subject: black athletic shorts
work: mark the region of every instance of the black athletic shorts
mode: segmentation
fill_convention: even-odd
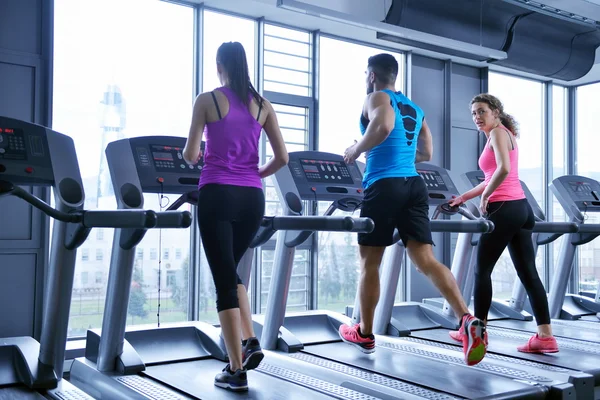
[[[358,233],[358,245],[371,246],[388,246],[393,244],[394,228],[398,229],[402,241],[406,247],[408,239],[422,243],[433,244],[430,225],[429,214],[428,191],[424,182],[420,176],[404,178],[386,178],[378,180],[365,190],[360,217],[370,217],[374,221],[375,227],[371,233]]]

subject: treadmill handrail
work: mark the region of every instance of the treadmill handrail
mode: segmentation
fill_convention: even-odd
[[[533,232],[547,233],[575,233],[580,231],[580,225],[573,222],[554,222],[540,221],[536,221]],[[600,226],[600,224],[597,225]]]
[[[193,220],[190,211],[164,211],[162,212],[155,212],[157,217],[156,228],[187,228],[191,225]]]
[[[494,230],[494,225],[491,221],[483,219],[479,219],[475,220],[431,220],[430,223],[431,230],[434,232],[442,232],[465,233],[488,233]]]
[[[265,221],[263,221],[263,226],[270,225],[273,230],[306,231],[329,231],[333,232],[337,231],[354,232],[371,232],[374,228],[374,222],[369,218],[360,217],[358,218],[347,216],[278,216],[276,217],[265,217]]]
[[[587,224],[588,223],[584,223],[579,225],[578,229],[578,233],[600,233],[600,224],[593,223]]]
[[[95,210],[85,210],[66,213],[58,210],[27,191],[6,181],[1,181],[0,186],[2,188],[0,194],[11,195],[22,199],[54,219],[60,221],[68,223],[76,223],[88,228],[151,228],[155,226],[157,221],[156,212],[149,210],[113,210],[109,211]]]

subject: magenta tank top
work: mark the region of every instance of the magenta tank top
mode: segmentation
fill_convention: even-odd
[[[510,171],[508,175],[504,180],[492,194],[489,198],[489,202],[520,200],[526,197],[520,182],[518,172],[518,147],[514,147],[509,153],[510,163]],[[479,159],[479,166],[484,173],[485,177],[485,185],[488,185],[497,167],[494,152],[489,146],[490,142],[489,137],[484,149]],[[506,127],[500,125],[509,135],[514,144],[515,137]]]
[[[258,172],[259,154],[259,143],[262,127],[256,119],[252,116],[247,107],[230,88],[222,87],[215,89],[220,91],[227,97],[229,104],[229,111],[220,120],[206,124],[204,135],[205,139],[204,165],[199,182],[199,188],[208,184],[219,184],[262,188],[262,183]]]

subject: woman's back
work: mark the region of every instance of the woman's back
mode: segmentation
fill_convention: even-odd
[[[259,154],[259,141],[262,128],[260,121],[262,108],[253,100],[249,93],[250,107],[243,103],[231,88],[224,86],[211,93],[214,105],[207,111],[207,120],[205,132],[206,144],[204,158],[204,167],[200,178],[199,187],[212,183],[262,188],[262,183],[258,172]],[[250,112],[257,108],[255,116]]]

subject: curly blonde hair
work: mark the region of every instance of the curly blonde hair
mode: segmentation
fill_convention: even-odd
[[[519,137],[519,131],[518,124],[514,117],[504,111],[504,107],[502,102],[496,97],[488,93],[483,93],[476,96],[471,100],[470,105],[471,106],[475,103],[479,102],[488,104],[488,105],[492,111],[499,111],[499,118],[502,124],[517,137]]]

